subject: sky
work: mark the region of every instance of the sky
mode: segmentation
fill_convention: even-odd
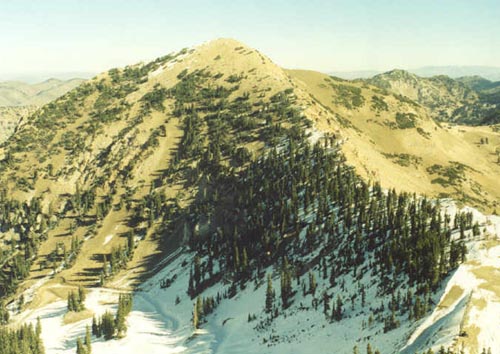
[[[108,69],[151,59],[216,38],[231,37],[259,50],[283,67],[311,69],[321,71],[388,70],[395,68],[411,69],[423,66],[467,65],[500,66],[500,0],[347,0],[267,0],[263,1],[217,0],[84,0],[0,0],[0,79],[26,75],[64,73],[97,73]]]

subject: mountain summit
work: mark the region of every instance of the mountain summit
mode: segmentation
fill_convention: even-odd
[[[108,70],[34,112],[1,147],[1,232],[0,320],[13,326],[33,322],[24,332],[0,332],[6,338],[18,338],[29,353],[40,353],[42,339],[47,353],[111,353],[139,349],[149,352],[232,353],[334,352],[411,353],[440,349],[456,352],[463,346],[472,353],[498,347],[494,323],[499,296],[494,283],[499,246],[500,219],[471,208],[470,204],[487,212],[497,207],[499,166],[493,149],[500,144],[498,133],[489,127],[456,127],[435,121],[426,97],[458,95],[453,88],[434,90],[448,81],[440,77],[421,90],[420,78],[396,70],[371,82],[343,80],[312,71],[284,70],[257,51],[231,39],[219,39],[144,63]],[[470,89],[458,82],[465,95]]]

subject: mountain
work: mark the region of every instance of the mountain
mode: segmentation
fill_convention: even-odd
[[[424,78],[403,70],[394,70],[389,72],[377,75],[370,79],[366,79],[367,83],[406,97],[428,108],[430,114],[436,121],[445,122],[452,122],[475,125],[486,124],[494,124],[500,122],[499,106],[500,102],[499,97],[488,95],[483,91],[479,91],[466,83],[463,79],[454,80],[447,76],[435,76],[428,78]]]
[[[474,90],[480,92],[498,88],[500,87],[500,82],[494,82],[486,79],[480,76],[474,75],[476,76],[465,76],[457,78],[456,81],[458,81],[469,87]]]
[[[33,106],[21,106],[19,107],[0,107],[0,143],[2,143],[6,140],[13,134],[17,127],[24,119],[28,117],[37,109]]]
[[[9,138],[11,134],[15,131],[19,123],[26,119],[35,111],[36,107],[43,105],[61,96],[81,84],[85,80],[79,79],[73,79],[65,81],[55,79],[51,79],[35,84],[29,84],[22,82],[16,82],[12,81],[0,83],[0,144]]]
[[[384,71],[370,70],[361,70],[357,71],[335,71],[329,72],[329,75],[343,79],[347,80],[362,79],[367,79],[379,74],[383,72]]]
[[[494,81],[500,81],[500,67],[480,66],[427,66],[416,69],[410,71],[420,76],[425,77],[430,77],[435,76],[444,75],[448,76],[452,78],[457,78],[467,76],[480,76],[489,80]]]
[[[62,71],[64,72],[57,71],[53,72],[47,71],[43,71],[39,72],[30,72],[4,73],[0,72],[0,81],[10,81],[21,82],[31,84],[36,84],[47,80],[47,78],[58,79],[58,80],[67,81],[77,78],[88,80],[96,76],[97,72],[85,71]]]
[[[0,106],[28,106],[32,105],[39,106],[49,102],[59,97],[68,91],[80,85],[85,80],[81,79],[72,79],[68,80],[48,79],[49,80],[34,84],[30,84],[14,81],[0,82]]]
[[[500,134],[492,127],[443,127],[436,123],[426,105],[363,81],[349,82],[311,71],[283,70],[258,51],[231,39],[219,39],[144,63],[104,72],[34,112],[0,148],[0,228],[0,297],[0,323],[35,324],[24,336],[0,330],[0,335],[31,353],[38,352],[42,340],[47,353],[103,353],[146,351],[150,353],[261,353],[374,352],[389,353],[437,350],[442,345],[456,352],[464,345],[471,354],[500,345],[495,335],[498,292],[494,282],[498,263],[500,220],[495,216],[485,216],[471,205],[486,213],[497,207],[499,167],[495,148],[500,145]]]
[[[476,66],[428,66],[414,69],[405,69],[409,72],[421,77],[446,76],[455,79],[462,77],[479,76],[492,81],[500,81],[500,67]],[[384,70],[361,70],[359,71],[333,71],[328,73],[330,75],[350,80],[357,79],[366,79],[371,78],[376,75],[384,73]]]

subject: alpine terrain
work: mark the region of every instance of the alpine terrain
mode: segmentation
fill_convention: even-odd
[[[50,79],[36,84],[30,84],[14,81],[0,82],[0,142],[4,142],[15,130],[19,124],[39,107],[61,96],[81,84],[85,80],[75,79],[64,81],[56,79]]]
[[[424,78],[397,69],[368,79],[349,81],[312,71],[282,69],[258,51],[232,39],[217,39],[149,62],[108,70],[31,112],[0,147],[0,354],[119,353],[500,353],[500,239],[500,183],[500,119],[497,83],[477,77],[454,79],[443,76]]]

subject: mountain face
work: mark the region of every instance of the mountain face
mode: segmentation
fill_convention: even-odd
[[[0,144],[7,140],[21,122],[26,119],[34,112],[36,108],[45,104],[59,97],[78,86],[85,80],[75,79],[64,81],[53,79],[35,84],[29,84],[21,82],[9,81],[0,83]]]
[[[407,69],[407,71],[421,77],[447,76],[453,79],[458,79],[464,77],[471,77],[476,76],[495,82],[500,80],[500,68],[496,67],[480,66],[429,66],[415,69]],[[335,71],[328,73],[330,75],[350,80],[357,79],[369,79],[376,75],[384,73],[384,70],[362,70],[358,71]]]
[[[23,82],[9,81],[0,83],[0,107],[13,106],[39,106],[47,103],[59,97],[74,88],[80,85],[85,80],[79,79],[73,79],[65,81],[54,79],[50,79],[36,84],[28,84]]]
[[[486,126],[478,127],[438,125],[431,115],[427,107],[416,102],[419,91],[415,89],[418,78],[405,72],[397,72],[393,75],[400,77],[397,82],[405,82],[399,86],[405,95],[370,85],[363,81],[343,81],[323,74],[307,71],[293,70],[288,73],[298,82],[300,87],[312,95],[316,104],[329,111],[313,118],[318,129],[335,133],[347,142],[342,147],[349,163],[356,167],[356,171],[366,179],[379,180],[385,188],[391,188],[440,197],[451,197],[465,204],[479,207],[489,205],[489,212],[496,210],[498,200],[496,175],[500,172],[498,162],[498,148],[500,143],[495,127]]]
[[[22,106],[20,107],[0,107],[0,143],[2,143],[10,137],[14,132],[18,126],[24,119],[28,117],[37,109],[33,106]]]
[[[463,78],[455,79],[443,75],[424,78],[402,70],[395,70],[377,75],[365,81],[368,83],[412,99],[429,110],[429,114],[437,121],[476,125],[487,124],[494,124],[500,122],[499,107],[499,97],[488,93],[486,87],[496,87],[494,83],[481,82],[482,84],[473,85],[477,80],[469,81]]]
[[[434,76],[445,75],[454,79],[462,77],[471,76],[479,76],[492,81],[500,81],[500,67],[482,66],[429,66],[425,67],[422,67],[411,71],[415,74],[422,77],[430,77]]]
[[[482,208],[486,212],[497,207],[499,166],[494,148],[500,145],[499,133],[488,127],[442,127],[435,123],[428,106],[406,95],[418,94],[418,78],[402,73],[392,73],[406,96],[365,82],[351,82],[308,71],[284,71],[256,50],[230,39],[220,39],[140,64],[100,74],[33,113],[1,148],[0,259],[0,324],[40,323],[26,335],[0,330],[1,338],[20,338],[26,353],[38,353],[41,340],[47,353],[104,353],[128,351],[208,353],[358,352],[413,353],[444,346],[457,353],[463,344],[471,354],[498,346],[492,317],[499,295],[494,283],[499,246],[500,219],[484,216],[475,209],[458,207],[454,201],[427,198],[453,197],[462,203]],[[446,95],[474,100],[474,93],[462,83],[462,90],[450,89]],[[479,292],[462,279],[472,279],[483,286]]]

